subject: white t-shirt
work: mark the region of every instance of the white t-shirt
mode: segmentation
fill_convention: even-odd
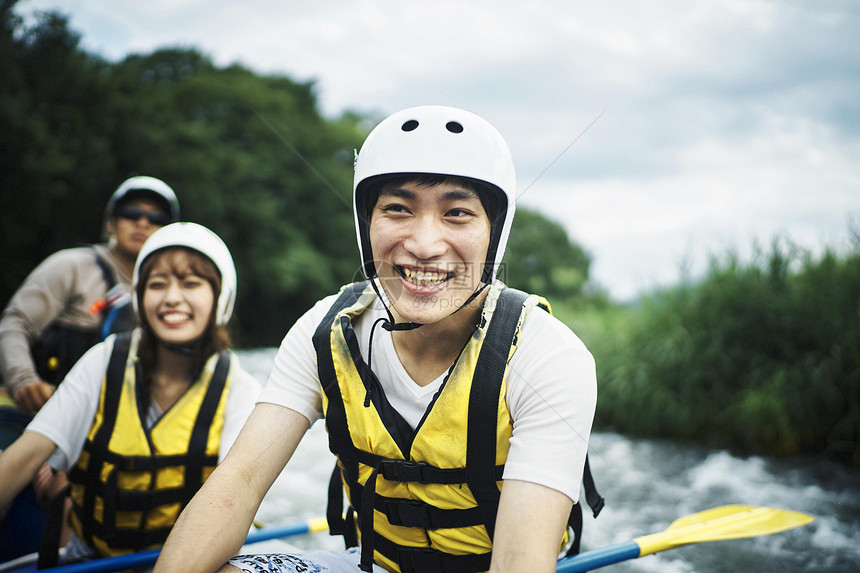
[[[40,410],[25,430],[42,434],[58,446],[48,462],[56,470],[67,471],[77,462],[87,435],[92,425],[115,338],[112,336],[88,350],[72,369],[49,400]],[[254,406],[261,387],[258,380],[238,366],[229,387],[219,450],[219,463],[228,452]],[[161,414],[156,405],[147,412],[147,424],[151,426]]]
[[[506,403],[513,420],[513,431],[503,478],[532,482],[560,491],[574,501],[578,501],[584,463],[596,402],[597,391],[595,365],[592,355],[578,337],[560,321],[541,309],[535,308],[530,311],[521,329],[519,343],[508,367]],[[258,400],[287,407],[300,413],[313,423],[322,417],[322,396],[312,335],[336,299],[335,294],[320,301],[294,324],[285,337],[276,356],[271,374]],[[397,357],[390,332],[378,326],[374,331],[372,367],[389,402],[413,428],[417,426],[444,378],[444,374],[427,386],[418,386],[409,376]],[[378,299],[354,323],[360,350],[366,362],[371,328],[376,319],[387,316]]]

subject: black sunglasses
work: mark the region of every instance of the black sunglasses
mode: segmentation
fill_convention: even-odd
[[[149,211],[136,206],[121,206],[116,212],[116,216],[131,221],[136,221],[145,216],[151,225],[164,226],[171,222],[170,216],[162,211]]]

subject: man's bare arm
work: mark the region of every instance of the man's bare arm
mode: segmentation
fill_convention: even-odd
[[[562,538],[573,503],[566,495],[547,487],[533,483],[515,480],[504,480],[495,529],[492,560],[490,572],[529,573],[554,572]]]

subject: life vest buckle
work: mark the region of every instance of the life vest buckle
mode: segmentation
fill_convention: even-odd
[[[398,562],[400,567],[401,573],[438,573],[446,570],[443,564],[442,553],[431,548],[423,548],[416,547],[412,548],[401,548],[398,552]]]
[[[431,466],[425,462],[413,462],[405,460],[395,460],[385,459],[380,461],[379,471],[383,478],[389,481],[421,483],[422,484],[431,483],[425,475],[425,469]]]
[[[429,509],[427,505],[421,501],[408,499],[391,499],[384,502],[384,512],[390,524],[398,526],[428,528],[432,529],[431,517]]]

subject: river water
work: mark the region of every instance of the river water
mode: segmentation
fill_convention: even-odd
[[[837,573],[860,572],[860,472],[850,472],[843,467],[812,459],[782,460],[756,456],[748,457],[667,441],[632,439],[615,433],[597,432],[591,437],[591,466],[599,490],[606,499],[606,506],[596,520],[586,511],[582,550],[594,549],[663,530],[679,517],[725,504],[759,505],[808,513],[816,519],[813,523],[785,532],[756,538],[697,544],[607,567],[607,573],[638,572],[681,573],[704,572],[804,572]],[[327,483],[335,460],[328,450],[323,423],[313,425],[288,465],[263,502],[257,518],[265,524],[276,525],[325,515]],[[276,349],[238,351],[243,366],[265,383]],[[343,546],[339,540],[320,533],[290,542],[300,547],[337,549]]]

